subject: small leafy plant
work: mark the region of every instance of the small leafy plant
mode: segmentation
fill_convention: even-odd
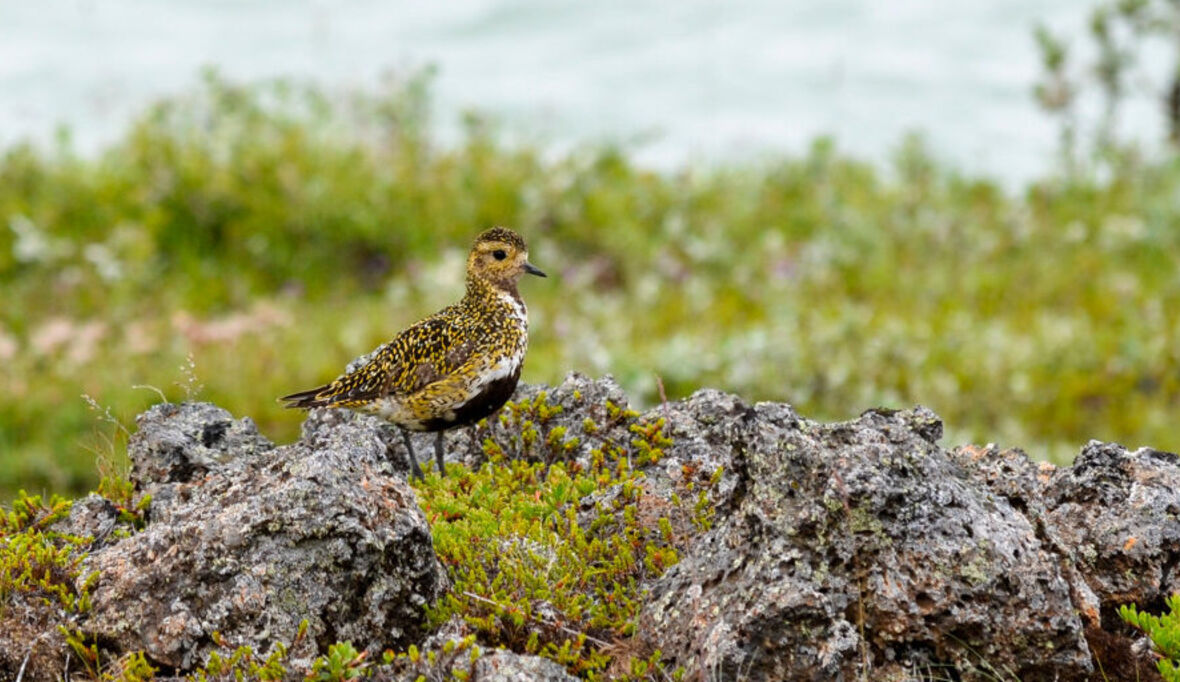
[[[329,648],[327,654],[316,659],[313,663],[312,669],[307,679],[316,682],[339,682],[366,677],[365,672],[369,665],[365,660],[366,656],[364,652],[358,652],[350,641],[333,644]]]
[[[483,653],[482,649],[475,643],[476,635],[469,635],[460,639],[446,641],[439,649],[422,652],[414,644],[402,653],[385,652],[383,662],[401,672],[406,679],[411,677],[419,682],[441,682],[445,680],[471,680],[471,670]]]
[[[211,682],[215,680],[238,680],[247,679],[262,682],[275,682],[289,678],[290,674],[287,667],[290,650],[297,647],[306,637],[309,622],[305,620],[300,623],[298,631],[290,645],[280,642],[275,643],[265,658],[258,656],[250,646],[240,646],[232,649],[219,632],[213,632],[213,642],[228,653],[225,655],[216,650],[210,653],[205,664],[194,673],[193,678],[196,682]],[[312,664],[324,667],[319,658]]]
[[[508,428],[500,443],[490,437],[484,443],[485,464],[473,472],[456,469],[446,479],[430,475],[417,491],[431,525],[436,550],[455,586],[430,612],[431,623],[440,624],[458,615],[475,631],[481,644],[547,657],[590,679],[640,677],[666,674],[658,652],[632,652],[621,644],[633,638],[644,584],[678,562],[685,534],[702,527],[709,513],[695,496],[667,500],[648,492],[642,466],[657,462],[672,442],[664,433],[664,420],[642,421],[636,412],[605,404],[606,424],[583,429],[585,444],[551,421],[562,411],[541,395],[507,406],[500,422]],[[613,440],[608,433],[625,435]]]
[[[1169,611],[1158,616],[1138,610],[1134,604],[1120,606],[1119,613],[1124,621],[1147,634],[1160,658],[1157,662],[1157,667],[1165,682],[1180,682],[1180,593],[1176,593],[1164,600]]]
[[[68,515],[72,503],[55,495],[46,500],[41,495],[29,495],[22,491],[9,512],[0,515],[0,616],[12,601],[32,599],[74,614],[89,607],[88,588],[92,580],[83,581],[81,589],[76,584],[87,539],[48,530],[51,525]]]

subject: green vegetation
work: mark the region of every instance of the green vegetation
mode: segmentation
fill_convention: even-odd
[[[1120,607],[1119,613],[1124,621],[1141,630],[1149,636],[1160,658],[1157,662],[1157,667],[1165,682],[1180,682],[1180,592],[1166,599],[1167,612],[1157,616],[1137,610],[1134,605]]]
[[[1091,26],[1104,114],[1095,131],[1082,128],[1076,103],[1083,88],[1064,42],[1044,29],[1037,34],[1047,70],[1036,97],[1062,123],[1062,173],[1015,191],[944,168],[915,137],[902,142],[890,167],[878,168],[847,158],[825,139],[798,157],[658,174],[635,165],[624,149],[598,145],[555,156],[540,139],[508,144],[492,122],[472,113],[453,144],[435,140],[427,73],[392,83],[380,94],[326,92],[285,82],[238,86],[209,73],[195,92],[156,103],[104,154],[82,159],[63,141],[53,150],[19,144],[0,154],[0,428],[0,559],[0,620],[19,609],[21,629],[0,632],[0,657],[42,637],[65,651],[94,679],[147,680],[157,673],[141,652],[111,660],[72,626],[97,576],[79,575],[92,540],[55,530],[71,507],[63,497],[26,495],[20,487],[74,494],[94,488],[119,509],[118,535],[141,528],[150,499],[135,497],[121,467],[130,418],[156,400],[198,396],[255,419],[275,441],[293,440],[303,415],[281,410],[274,397],[333,378],[349,360],[462,293],[462,259],[473,235],[494,223],[518,228],[551,278],[524,286],[534,328],[525,381],[555,383],[569,370],[615,374],[634,399],[648,404],[710,385],[757,399],[786,400],[810,418],[841,419],[873,406],[930,405],[947,420],[949,442],[987,441],[1023,447],[1035,456],[1066,462],[1089,437],[1180,450],[1174,419],[1180,404],[1180,159],[1170,152],[1150,160],[1117,138],[1117,116],[1139,44],[1180,31],[1174,3],[1124,0],[1098,8]],[[632,639],[641,582],[676,564],[684,535],[712,524],[706,481],[663,500],[646,493],[638,467],[663,457],[663,424],[610,405],[607,425],[586,421],[577,435],[547,424],[557,409],[539,399],[509,406],[500,416],[509,438],[484,442],[485,466],[418,483],[418,492],[454,589],[431,610],[432,624],[459,618],[476,633],[436,651],[406,650],[370,660],[350,642],[335,643],[298,674],[324,680],[365,679],[389,670],[464,679],[477,657],[498,646],[549,656],[583,677],[672,678],[656,651],[637,651]],[[263,653],[226,647],[196,673],[196,679],[287,679],[290,646]],[[1177,680],[1177,596],[1162,617],[1124,609],[1121,615],[1155,641],[1164,678]],[[1166,121],[1173,142],[1180,138],[1179,84]],[[588,469],[571,462],[567,454],[590,443],[594,453]],[[606,438],[619,423],[628,426],[628,443]]]
[[[68,515],[72,503],[56,496],[47,501],[39,496],[28,496],[22,491],[11,510],[0,516],[0,583],[0,615],[12,604],[34,602],[69,613],[87,610],[89,604],[87,588],[79,589],[75,583],[80,571],[79,566],[83,553],[77,550],[85,545],[86,539],[51,531],[50,526]]]
[[[307,622],[303,620],[291,646],[280,643],[273,646],[267,657],[263,658],[257,656],[251,647],[245,646],[238,647],[227,655],[223,655],[215,651],[210,654],[204,666],[193,676],[196,682],[206,682],[222,679],[248,679],[263,682],[283,680],[289,678],[286,666],[290,648],[297,646],[306,637]],[[224,649],[229,649],[220,633],[214,633],[214,641]],[[322,659],[316,659],[315,664],[317,673],[321,672],[326,662]],[[335,647],[328,655],[338,661],[340,656]]]
[[[642,469],[659,462],[672,442],[664,433],[665,419],[649,420],[607,401],[601,408],[602,424],[586,418],[577,436],[551,421],[564,410],[541,392],[532,399],[508,404],[498,417],[499,430],[480,423],[485,463],[473,472],[453,464],[445,478],[434,472],[414,485],[452,589],[427,611],[432,630],[458,618],[472,634],[422,652],[415,646],[371,660],[364,651],[367,643],[336,642],[304,669],[295,665],[289,653],[308,644],[306,620],[289,644],[277,643],[263,654],[247,646],[232,647],[216,632],[211,637],[216,648],[192,677],[199,682],[230,679],[279,680],[295,677],[328,681],[381,677],[393,672],[429,679],[468,679],[476,661],[487,651],[502,649],[547,657],[587,680],[673,680],[683,673],[663,664],[660,654],[634,639],[646,583],[677,563],[690,537],[711,526],[715,508],[709,494],[723,472],[686,469],[669,493],[653,494]],[[38,653],[56,666],[68,647],[76,662],[75,675],[98,680],[150,680],[159,672],[143,652],[131,651],[117,657],[75,627],[75,617],[90,609],[90,591],[99,574],[82,577],[80,566],[95,538],[67,535],[56,525],[68,515],[72,504],[61,498],[44,499],[22,493],[0,520],[0,633],[0,667],[19,665],[4,654],[20,656],[44,632],[53,637]],[[101,480],[100,493],[120,511],[116,535],[132,533],[142,527],[148,496],[134,496],[129,481],[112,473]]]
[[[636,400],[659,400],[658,376],[671,400],[705,385],[793,404],[811,418],[843,418],[875,405],[929,404],[947,420],[949,441],[981,440],[1022,446],[1038,457],[1065,461],[1090,437],[1180,450],[1173,422],[1180,400],[1180,237],[1180,164],[1175,159],[1148,164],[1127,157],[1102,181],[1072,176],[1046,180],[1012,196],[991,182],[964,178],[940,166],[914,139],[902,145],[892,168],[879,169],[842,157],[831,142],[820,141],[802,158],[658,174],[636,167],[621,149],[597,147],[555,156],[538,144],[505,144],[489,122],[470,115],[462,139],[444,146],[433,139],[426,78],[412,79],[381,94],[329,94],[282,83],[238,87],[210,75],[196,93],[158,103],[98,159],[20,145],[0,154],[0,358],[0,498],[10,499],[18,486],[73,494],[94,487],[93,452],[119,456],[122,439],[79,396],[87,393],[126,422],[165,392],[175,400],[204,383],[203,397],[254,419],[279,442],[294,439],[302,415],[281,410],[274,397],[334,377],[349,360],[462,293],[462,257],[475,232],[497,222],[515,226],[530,239],[533,260],[555,276],[524,285],[534,328],[524,380],[554,383],[569,370],[615,374]]]
[[[607,404],[608,418],[638,436],[625,444],[602,437],[597,427],[586,435],[592,445],[589,468],[567,460],[580,441],[566,436],[564,426],[548,427],[546,422],[563,408],[548,405],[544,391],[531,402],[509,405],[499,418],[510,435],[506,444],[487,439],[483,449],[489,460],[476,472],[454,467],[444,479],[433,472],[419,488],[420,502],[430,522],[436,551],[450,575],[453,589],[431,609],[431,621],[438,626],[457,614],[477,632],[480,643],[526,653],[543,655],[567,666],[572,673],[598,680],[608,668],[613,680],[660,670],[659,651],[639,656],[621,643],[631,638],[642,597],[638,585],[680,561],[677,547],[710,522],[711,509],[705,489],[689,480],[670,501],[646,493],[644,478],[636,469],[659,460],[660,448],[671,444],[662,433],[663,419],[649,423],[637,419],[637,413]],[[579,511],[588,499],[594,501],[591,509]]]
[[[41,496],[30,496],[21,491],[7,512],[0,508],[0,624],[0,669],[13,670],[29,661],[24,656],[33,654],[33,645],[44,642],[43,649],[64,648],[70,639],[70,625],[76,615],[90,609],[90,590],[99,576],[95,573],[83,577],[81,563],[92,539],[63,532],[54,526],[69,515],[71,502],[56,496],[46,499]],[[36,660],[33,667],[39,667],[42,661]]]

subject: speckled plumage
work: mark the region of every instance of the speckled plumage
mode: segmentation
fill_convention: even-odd
[[[476,422],[498,410],[513,392],[520,375],[528,340],[527,311],[517,289],[518,278],[525,273],[545,275],[527,262],[527,248],[522,238],[507,228],[496,227],[478,236],[467,260],[467,291],[463,299],[405,329],[389,342],[350,364],[345,373],[329,384],[283,397],[289,408],[342,407],[376,415],[406,430],[440,432],[436,453],[441,471],[441,431]],[[420,474],[411,449],[411,462],[416,476]]]

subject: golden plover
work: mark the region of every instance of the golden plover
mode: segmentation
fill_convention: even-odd
[[[436,432],[435,455],[440,475],[444,475],[442,432],[456,427],[473,424],[495,412],[509,399],[518,383],[527,346],[527,310],[516,285],[524,273],[545,277],[545,273],[528,262],[526,243],[516,232],[497,226],[478,235],[467,259],[466,293],[463,299],[405,329],[389,342],[352,362],[341,376],[326,385],[282,397],[290,408],[343,407],[377,416],[399,427],[408,452],[413,476],[423,478],[407,431]]]

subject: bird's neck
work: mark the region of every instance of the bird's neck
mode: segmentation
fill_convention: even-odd
[[[484,301],[501,299],[505,297],[517,302],[522,302],[516,282],[512,280],[494,281],[476,277],[468,277],[466,285],[466,298],[471,301]]]

